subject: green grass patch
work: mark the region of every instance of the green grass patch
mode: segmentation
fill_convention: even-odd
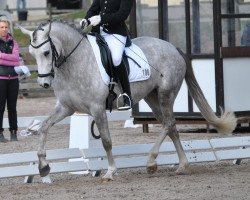
[[[29,36],[22,33],[20,29],[14,29],[13,32],[13,36],[17,42],[18,42],[19,46],[28,46],[30,41],[30,37]]]
[[[71,20],[79,18],[81,18],[81,19],[85,17],[86,13],[87,12],[81,11],[76,11],[78,12],[74,12],[67,14],[65,14],[53,17],[54,18],[58,19]]]

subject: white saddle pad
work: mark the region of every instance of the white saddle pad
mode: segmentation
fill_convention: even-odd
[[[150,76],[151,74],[150,67],[148,63],[147,59],[142,51],[139,47],[134,44],[133,44],[129,47],[125,47],[125,52],[127,56],[132,58],[133,59],[128,58],[130,68],[129,81],[132,82],[147,80]],[[99,47],[97,43],[96,44],[96,40],[95,36],[90,35],[86,35],[93,49],[95,57],[97,61],[102,78],[105,84],[108,85],[110,81],[110,79],[104,68],[102,63],[101,58]],[[134,60],[141,66],[139,66],[132,60]]]

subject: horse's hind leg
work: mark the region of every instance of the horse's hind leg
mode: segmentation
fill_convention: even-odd
[[[169,135],[173,142],[175,146],[179,159],[179,167],[176,172],[176,173],[181,174],[187,173],[188,161],[185,154],[179,138],[179,135],[176,129],[175,120],[173,112],[173,106],[175,97],[174,93],[165,90],[163,91],[158,92],[158,95],[154,95],[156,94],[150,96],[145,99],[152,109],[157,119],[162,122],[163,128],[163,130],[157,139],[156,143],[155,144],[151,150],[149,154],[149,157],[147,165],[147,170],[150,174],[155,172],[157,168],[157,164],[155,160],[158,155],[160,146],[164,140],[167,135]]]
[[[169,136],[173,142],[177,152],[179,159],[179,166],[176,172],[178,174],[184,174],[188,173],[188,168],[189,164],[186,156],[179,138],[179,133],[177,132],[175,118],[174,119],[173,109],[174,101],[176,97],[176,94],[172,91],[168,91],[162,90],[164,91],[159,91],[159,102],[163,117],[163,128],[165,131]]]
[[[157,157],[158,156],[160,147],[166,136],[166,134],[163,130],[163,132],[161,132],[159,136],[152,149],[150,150],[148,159],[147,164],[147,172],[150,173],[154,173],[157,169],[157,164],[155,160]],[[148,104],[152,110],[152,111],[154,114],[154,115],[159,122],[162,122],[163,118],[162,117],[162,113],[159,105],[158,96],[157,90],[154,90],[146,97],[144,99]]]
[[[39,167],[38,165],[40,176],[43,177],[49,174],[50,170],[50,168],[48,163],[46,160],[46,141],[48,130],[56,123],[60,121],[66,117],[73,114],[73,111],[69,109],[67,109],[63,107],[58,103],[53,113],[45,120],[43,122],[38,134],[40,135],[39,142],[39,146],[37,154],[38,155],[39,163]]]

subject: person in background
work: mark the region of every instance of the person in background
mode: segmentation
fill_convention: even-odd
[[[10,26],[10,20],[5,16],[1,16],[0,19],[0,142],[7,142],[7,140],[3,134],[4,129],[3,128],[3,118],[6,104],[7,102],[8,118],[9,122],[10,140],[13,141],[17,141],[17,129],[18,131],[17,122],[17,113],[16,109],[19,87],[19,83],[18,74],[15,72],[14,67],[19,65],[19,48],[17,42],[13,38],[9,32]]]
[[[26,8],[26,0],[17,0],[17,10],[25,10]]]
[[[93,32],[101,33],[99,34],[104,38],[108,45],[111,52],[112,60],[115,67],[115,71],[121,84],[123,92],[124,102],[123,106],[122,106],[117,109],[122,110],[126,110],[131,108],[132,100],[129,81],[128,77],[128,73],[126,68],[122,61],[122,56],[124,51],[127,38],[129,34],[125,21],[128,17],[132,8],[134,0],[94,0],[92,4],[86,14],[85,18],[80,21],[80,27],[84,28],[90,25],[93,26],[92,31]]]

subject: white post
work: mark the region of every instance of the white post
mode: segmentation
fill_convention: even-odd
[[[79,148],[80,150],[89,148],[89,138],[91,126],[92,117],[87,114],[77,113],[76,113],[72,115],[70,121],[70,133],[69,148]],[[87,171],[75,172],[70,172],[73,174],[87,174],[89,173],[88,169]],[[74,159],[69,159],[69,163],[70,161],[74,161],[85,160],[82,158],[76,158]]]
[[[69,148],[75,148],[84,149],[88,149],[89,147],[90,133],[92,117],[87,114],[85,114],[75,113],[75,114],[71,116],[70,125],[70,135]]]
[[[86,114],[79,113],[75,113],[75,114],[71,116],[70,125],[70,135],[69,148],[73,148],[86,149],[90,148],[94,146],[96,147],[101,145],[101,140],[98,140],[94,139],[91,133],[91,123],[93,119],[90,115]],[[131,113],[131,111],[114,111],[111,113],[107,112],[107,115],[108,121],[115,121],[124,120],[130,119]]]

